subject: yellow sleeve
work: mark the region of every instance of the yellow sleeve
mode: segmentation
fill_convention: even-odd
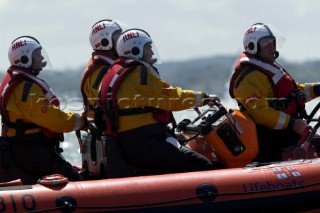
[[[203,105],[204,96],[202,92],[198,92],[191,90],[184,90],[179,87],[173,87],[168,83],[162,80],[148,69],[147,73],[147,79],[145,84],[141,84],[140,80],[141,80],[140,74],[141,66],[138,66],[135,70],[128,74],[121,84],[118,91],[117,95],[118,101],[120,97],[127,97],[121,99],[118,103],[120,108],[153,107],[168,111],[176,111],[183,110]]]
[[[258,71],[253,71],[246,76],[240,83],[237,88],[234,88],[234,94],[238,101],[245,107],[247,111],[255,121],[256,123],[267,127],[271,129],[286,129],[290,120],[290,115],[270,107],[268,102],[268,98],[273,98],[274,96],[272,85],[269,81],[266,75]]]
[[[54,132],[60,132],[58,133],[69,132],[78,129],[83,125],[83,120],[79,114],[70,112],[69,113],[65,112],[52,104],[46,99],[41,88],[37,84],[33,83],[31,87],[27,97],[25,101],[21,99],[24,88],[25,81],[23,81],[13,89],[12,93],[9,98],[6,108],[11,122],[15,122],[17,119],[21,119],[25,122],[32,122],[40,126],[48,129]]]

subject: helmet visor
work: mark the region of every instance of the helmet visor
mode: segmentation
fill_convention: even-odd
[[[42,61],[42,69],[52,70],[52,66],[48,55],[44,48],[43,47],[41,51],[41,55],[42,55],[44,59]]]
[[[162,61],[159,54],[157,47],[153,41],[151,44],[153,54],[152,59],[153,63],[151,64],[162,64]]]
[[[52,68],[49,58],[44,48],[37,48],[32,54],[32,69],[37,70],[51,70]]]
[[[275,45],[275,39],[276,41],[275,37],[271,36],[266,37],[262,38],[259,40],[259,42],[260,47],[262,47],[262,48],[267,46],[271,43],[274,43]]]
[[[128,25],[125,23],[121,21],[117,20],[113,20],[113,22],[121,28],[122,32],[123,32],[129,29]]]
[[[286,40],[286,38],[284,34],[279,30],[275,27],[272,25],[268,24],[266,25],[272,33],[273,36],[276,40],[276,45],[277,49],[281,48],[284,44]]]
[[[113,48],[116,52],[116,48],[117,42],[118,40],[121,35],[121,33],[127,30],[128,29],[128,25],[122,22],[122,21],[115,20],[111,21],[120,28],[119,29],[113,32],[112,38],[113,44]]]

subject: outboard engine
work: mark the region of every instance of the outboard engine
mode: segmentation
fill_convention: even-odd
[[[85,134],[81,137],[79,131],[77,134],[80,146],[80,151],[82,155],[82,167],[85,173],[89,175],[89,178],[95,179],[110,178],[117,178],[124,177],[135,176],[139,175],[139,170],[126,162],[121,149],[117,140],[113,137],[105,136],[101,136],[101,135],[93,123],[89,127],[90,132]]]
[[[258,153],[258,143],[255,124],[251,118],[244,112],[237,110],[231,110],[228,112],[220,103],[216,102],[216,105],[211,108],[209,108],[202,113],[195,119],[193,121],[187,120],[181,121],[178,125],[177,131],[181,132],[189,137],[193,134],[192,140],[197,143],[196,145],[192,144],[188,144],[192,149],[201,153],[207,152],[208,157],[211,161],[213,157],[226,168],[241,167],[251,163]],[[206,143],[199,143],[202,139]]]
[[[82,167],[84,172],[89,175],[90,178],[97,179],[107,178],[107,167],[106,144],[106,140],[101,137],[100,138],[90,132],[89,133],[85,133],[82,137],[77,135],[79,141],[79,137],[80,139],[79,143],[80,145],[80,152],[82,156]]]

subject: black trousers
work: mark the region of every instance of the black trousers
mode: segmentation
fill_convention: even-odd
[[[68,162],[67,162],[61,154],[55,151],[54,146],[57,140],[46,137],[42,133],[32,134],[24,135],[22,141],[18,141],[13,138],[9,138],[12,156],[14,163],[23,171],[33,178],[35,183],[40,177],[47,175],[54,174],[60,174],[68,177],[70,181],[75,181],[80,179],[79,175],[73,166]]]
[[[280,161],[281,157],[280,150],[286,147],[297,145],[300,139],[300,135],[299,135],[292,130],[276,130],[270,129],[260,125],[257,125],[257,132],[259,147],[259,152],[257,158],[254,160],[260,162],[265,162]]]
[[[152,124],[120,133],[118,136],[118,140],[122,149],[124,155],[127,161],[136,166],[149,169],[155,173],[171,173],[209,170],[214,169],[212,162],[200,154],[193,151],[183,146],[178,148],[167,142],[166,139],[168,137],[166,125],[162,124]]]

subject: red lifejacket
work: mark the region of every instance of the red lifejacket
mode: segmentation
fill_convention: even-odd
[[[116,94],[120,84],[127,74],[134,70],[138,65],[146,66],[141,62],[136,60],[120,57],[116,61],[110,68],[108,72],[102,82],[99,95],[101,103],[100,107],[104,107],[107,117],[107,128],[103,135],[112,136],[116,136],[119,123],[119,116],[124,115],[131,115],[144,113],[148,113],[152,112],[155,119],[163,123],[168,124],[171,122],[175,126],[175,122],[171,112],[166,111],[152,107],[137,108],[131,109],[119,110],[116,98]]]
[[[107,72],[111,64],[113,64],[117,57],[114,53],[104,52],[100,52],[94,51],[92,54],[91,60],[89,61],[85,71],[82,77],[80,86],[81,92],[83,98],[83,102],[85,107],[84,111],[87,112],[89,109],[94,111],[94,106],[90,105],[88,101],[88,97],[84,91],[84,86],[86,81],[98,67],[103,66],[105,66],[99,73],[92,88],[98,90],[101,82],[103,78]]]
[[[235,66],[235,70],[231,78],[229,88],[229,93],[231,97],[235,98],[233,92],[234,87],[248,74],[252,71],[259,70],[267,76],[269,80],[272,84],[276,100],[274,101],[280,100],[285,98],[288,102],[285,108],[281,110],[290,115],[305,114],[305,107],[304,100],[305,102],[305,97],[301,90],[297,87],[295,82],[292,78],[283,68],[278,65],[274,63],[269,63],[265,62],[258,58],[250,54],[246,53],[241,53],[240,57]],[[235,82],[238,77],[239,76],[238,82]],[[252,67],[251,70],[248,66]],[[245,73],[243,71],[246,69]],[[269,106],[273,107],[272,105]]]
[[[1,102],[0,108],[2,119],[2,136],[6,136],[6,131],[7,133],[8,128],[16,128],[16,122],[10,122],[10,120],[6,108],[7,103],[13,89],[22,81],[27,80],[30,82],[35,83],[41,88],[43,93],[49,102],[55,106],[59,107],[60,103],[53,91],[45,81],[33,75],[29,69],[19,68],[11,66],[8,69],[6,74],[1,83],[0,90],[0,104]],[[50,137],[60,137],[58,138],[64,137],[59,133],[52,132],[45,128],[39,126],[33,123],[24,123],[25,129],[42,128],[44,135]],[[26,99],[28,91],[23,91],[27,93],[22,96]]]

